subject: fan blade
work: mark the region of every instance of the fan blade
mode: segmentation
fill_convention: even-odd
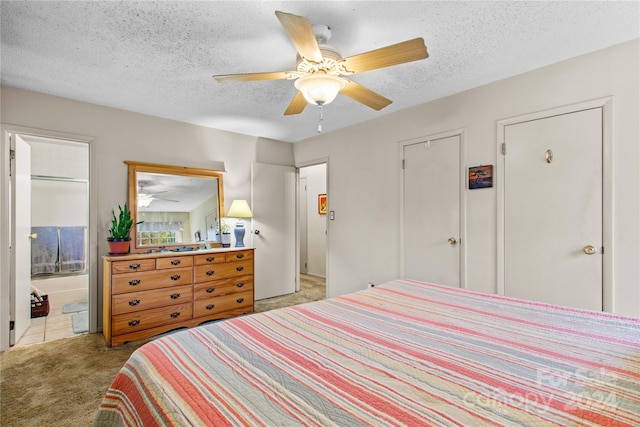
[[[344,65],[347,71],[357,73],[424,59],[428,57],[428,53],[423,38],[414,39],[367,52],[352,56],[344,59]]]
[[[310,22],[306,18],[292,14],[276,11],[275,13],[301,57],[314,62],[321,62],[323,58]]]
[[[303,96],[302,92],[298,91],[284,113],[285,116],[288,115],[298,114],[302,112],[306,106],[308,102]]]
[[[340,92],[340,93],[357,101],[375,110],[380,110],[392,103],[392,101],[372,91],[361,85],[350,80],[346,79],[348,82]]]
[[[214,79],[220,82],[231,82],[246,81],[269,80],[274,80],[287,79],[295,77],[295,72],[291,71],[285,71],[281,72],[274,72],[252,73],[241,74],[219,75],[213,75]]]

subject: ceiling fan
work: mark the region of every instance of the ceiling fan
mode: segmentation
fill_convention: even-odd
[[[296,71],[269,72],[221,75],[213,76],[217,81],[222,82],[289,79],[295,80],[294,84],[298,91],[285,111],[284,115],[300,114],[304,109],[307,102],[321,107],[331,102],[340,93],[375,110],[379,110],[392,103],[392,101],[347,78],[349,75],[428,58],[428,54],[423,38],[417,38],[349,57],[343,59],[338,49],[326,44],[331,35],[330,27],[323,25],[312,26],[306,18],[276,10],[276,15],[298,52]]]

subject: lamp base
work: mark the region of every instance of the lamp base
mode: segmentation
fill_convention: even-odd
[[[234,229],[234,233],[235,239],[236,240],[235,247],[245,247],[243,241],[245,234],[245,229],[243,225],[239,220]]]

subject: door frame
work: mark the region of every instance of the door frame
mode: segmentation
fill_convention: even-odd
[[[404,233],[405,229],[404,214],[405,195],[404,194],[404,148],[407,146],[425,142],[457,136],[460,138],[459,157],[460,188],[459,189],[459,228],[460,232],[459,239],[459,279],[460,277],[459,288],[467,288],[467,279],[466,275],[467,269],[466,220],[466,199],[465,195],[466,185],[465,151],[466,141],[466,132],[465,128],[461,128],[404,140],[398,142],[399,168],[399,185],[398,194],[400,194],[399,213],[400,216],[398,233],[399,239],[399,261],[400,277],[404,277],[404,243]]]
[[[330,190],[329,186],[330,182],[329,175],[329,158],[326,157],[298,163],[295,163],[296,175],[296,197],[298,198],[299,194],[300,174],[300,169],[306,167],[325,164],[325,174],[327,201],[327,212],[329,211],[330,205]],[[325,282],[326,288],[325,297],[332,295],[330,285],[330,259],[329,255],[330,239],[330,226],[329,215],[325,215],[326,227],[326,238],[325,261]],[[300,199],[296,200],[296,248],[295,252],[296,256],[296,289],[300,290],[300,228],[299,224],[300,212]]]
[[[296,216],[298,225],[296,232],[297,246],[298,248],[296,257],[298,266],[300,272],[298,275],[307,273],[308,269],[308,251],[305,245],[308,246],[308,217],[307,200],[308,196],[307,187],[307,177],[300,177],[300,168],[296,168],[297,186],[297,198],[296,202],[297,210]],[[296,279],[296,291],[300,291],[300,283],[299,279]],[[300,261],[305,260],[304,264]]]
[[[89,332],[96,333],[97,327],[98,291],[98,268],[98,256],[97,247],[98,237],[97,210],[97,156],[95,148],[95,137],[39,129],[3,123],[0,127],[0,160],[3,172],[0,176],[0,226],[0,242],[12,242],[15,234],[10,221],[12,208],[10,203],[11,185],[9,178],[10,154],[10,147],[9,134],[18,134],[37,137],[65,140],[87,144],[89,152],[89,217],[88,240],[89,312]],[[3,247],[0,253],[0,352],[8,350],[10,341],[9,325],[10,311],[10,288],[12,283],[11,270],[13,251],[8,247]]]
[[[613,312],[613,257],[614,253],[612,220],[613,216],[613,182],[612,175],[613,167],[612,144],[612,136],[613,122],[612,118],[613,102],[613,97],[605,97],[596,99],[501,120],[497,121],[497,136],[496,153],[497,163],[496,168],[497,204],[497,265],[496,269],[497,293],[503,296],[505,291],[505,250],[504,246],[505,230],[505,217],[504,213],[505,205],[504,165],[505,157],[502,153],[502,148],[504,141],[505,126],[529,121],[538,120],[560,115],[573,113],[589,109],[602,108],[602,202],[603,234],[602,239],[604,250],[602,257],[603,311]]]

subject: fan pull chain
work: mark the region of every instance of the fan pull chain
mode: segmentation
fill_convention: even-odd
[[[322,108],[322,104],[318,104],[319,112],[319,120],[318,129],[318,133],[321,133],[322,131],[323,112]]]

